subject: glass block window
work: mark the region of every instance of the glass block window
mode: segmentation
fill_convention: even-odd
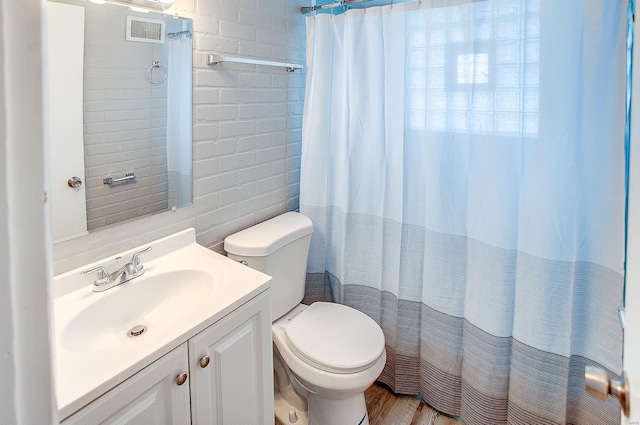
[[[433,8],[426,14],[413,15],[408,23],[407,42],[411,51],[407,64],[408,72],[407,96],[410,105],[409,124],[413,130],[445,132],[463,132],[506,136],[533,137],[538,135],[539,77],[539,0],[484,0],[448,7]]]

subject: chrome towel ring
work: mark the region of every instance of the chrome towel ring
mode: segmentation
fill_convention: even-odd
[[[157,61],[153,61],[152,64],[148,70],[147,75],[148,78],[151,83],[156,84],[160,84],[166,80],[167,76],[167,71],[166,67]],[[160,69],[163,73],[162,78],[157,80],[154,80],[151,75],[154,68],[156,68]]]

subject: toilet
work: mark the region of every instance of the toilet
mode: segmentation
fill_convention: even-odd
[[[364,313],[349,307],[335,303],[317,302],[309,306],[300,303],[304,296],[307,259],[313,227],[311,220],[300,213],[288,212],[227,237],[223,243],[227,256],[271,276],[272,326],[274,365],[275,416],[283,424],[310,425],[369,425],[364,396],[364,392],[376,379],[383,370],[386,359],[384,335],[377,323]]]

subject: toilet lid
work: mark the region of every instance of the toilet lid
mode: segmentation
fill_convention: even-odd
[[[322,370],[335,373],[355,373],[366,369],[378,360],[384,350],[385,344],[383,332],[376,322],[364,313],[349,307],[334,303],[316,302],[304,310],[287,324],[285,331],[287,344],[294,354],[307,363]]]

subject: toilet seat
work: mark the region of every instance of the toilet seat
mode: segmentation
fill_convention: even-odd
[[[340,304],[321,302],[316,302],[290,320],[284,329],[287,345],[296,356],[308,364],[324,371],[340,374],[356,373],[365,370],[377,361],[384,351],[384,336],[382,331],[375,321],[365,314],[357,310]]]

